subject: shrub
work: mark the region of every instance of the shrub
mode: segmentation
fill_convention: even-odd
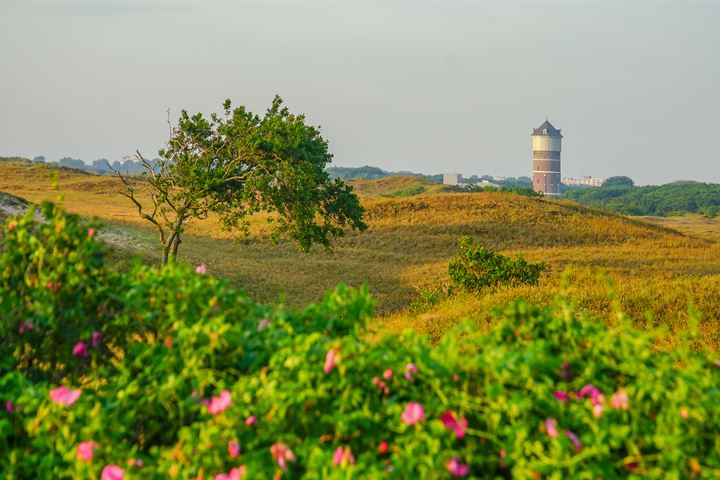
[[[120,306],[114,315],[102,315],[101,331],[123,341],[106,347],[113,360],[98,366],[88,362],[78,366],[81,374],[56,379],[33,375],[17,354],[32,346],[33,339],[23,334],[12,337],[13,348],[0,350],[0,389],[5,408],[0,411],[0,475],[4,478],[99,478],[102,472],[126,472],[128,478],[449,478],[455,476],[506,478],[716,478],[720,470],[719,358],[717,352],[689,350],[690,334],[679,350],[657,354],[652,333],[636,331],[622,318],[613,330],[579,312],[566,298],[542,309],[517,301],[503,310],[487,332],[469,323],[446,335],[435,349],[415,333],[368,342],[363,332],[373,304],[365,291],[340,287],[303,311],[257,305],[225,282],[178,263],[160,269],[136,265],[130,272],[82,278],[93,304],[115,303]],[[34,312],[40,302],[53,320],[62,319],[63,306],[75,306],[76,299],[61,295],[37,297],[31,289],[2,290],[3,298],[17,297],[0,304],[0,321],[6,330],[14,318]],[[29,234],[41,227],[29,221],[14,224],[14,247],[24,254],[2,256],[3,275],[17,278],[30,263]],[[70,335],[53,337],[55,348],[63,352],[77,340]],[[79,227],[73,236],[79,249],[86,247],[86,232]],[[60,254],[55,268],[68,270],[73,265]],[[55,228],[64,218],[55,214],[46,225]],[[81,310],[80,319],[94,318],[90,310]]]
[[[519,256],[514,260],[502,255],[493,252],[481,245],[473,247],[473,238],[464,235],[459,241],[459,253],[450,260],[448,271],[451,281],[460,289],[473,292],[479,292],[488,287],[501,286],[513,286],[525,284],[538,285],[540,273],[546,268],[540,263],[535,264],[529,263]]]

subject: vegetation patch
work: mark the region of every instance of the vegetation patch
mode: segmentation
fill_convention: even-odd
[[[320,302],[295,311],[258,304],[226,283],[207,274],[203,265],[193,269],[175,262],[159,269],[138,264],[123,274],[109,270],[92,226],[45,204],[46,223],[38,224],[31,212],[21,219],[12,219],[5,229],[7,247],[0,258],[0,382],[4,407],[0,415],[0,474],[5,478],[376,478],[390,475],[402,478],[500,477],[505,478],[609,478],[631,476],[647,478],[716,478],[720,473],[720,457],[717,446],[720,358],[716,351],[699,347],[694,329],[681,336],[679,347],[667,353],[654,351],[655,333],[635,330],[618,310],[616,327],[609,329],[561,296],[549,307],[535,308],[517,300],[504,308],[487,328],[468,323],[444,336],[436,348],[415,333],[368,343],[364,334],[373,303],[365,291],[338,287]]]

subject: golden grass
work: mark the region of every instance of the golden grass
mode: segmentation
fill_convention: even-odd
[[[212,273],[229,279],[259,301],[274,302],[283,297],[288,305],[299,306],[315,300],[338,283],[358,285],[366,282],[378,302],[376,326],[380,332],[398,332],[408,328],[429,333],[434,339],[463,318],[486,321],[493,307],[521,296],[537,304],[549,302],[560,290],[560,276],[568,266],[576,271],[603,271],[614,281],[621,304],[634,319],[644,321],[647,311],[654,311],[651,324],[666,325],[675,330],[685,328],[688,301],[694,302],[704,314],[701,329],[707,340],[718,341],[720,312],[720,247],[716,227],[720,222],[707,224],[696,216],[656,220],[651,223],[587,208],[567,201],[531,198],[501,192],[431,194],[432,185],[421,195],[394,199],[381,197],[424,183],[418,177],[398,177],[373,181],[353,181],[366,208],[367,232],[350,234],[337,242],[332,250],[316,248],[307,254],[299,253],[294,245],[285,240],[276,245],[266,238],[267,227],[260,216],[253,219],[250,237],[238,239],[220,230],[213,219],[191,225],[180,249],[181,258],[192,264],[206,262]],[[417,296],[416,287],[447,283],[447,261],[455,253],[458,237],[470,234],[493,250],[512,255],[521,253],[529,260],[546,262],[548,267],[539,286],[500,289],[483,296],[457,295],[420,314],[406,308]],[[122,187],[115,178],[61,172],[57,183],[64,196],[63,204],[73,213],[101,218],[112,227],[129,231],[137,239],[126,249],[156,261],[157,253],[133,247],[152,245],[155,233],[138,216],[129,201],[117,193]],[[45,170],[33,165],[0,163],[0,189],[35,202],[56,197]],[[604,286],[591,274],[582,274],[571,282],[572,295],[582,306],[611,322],[611,307]],[[125,260],[131,256],[121,251],[116,258]],[[670,226],[686,231],[687,235],[665,227]]]

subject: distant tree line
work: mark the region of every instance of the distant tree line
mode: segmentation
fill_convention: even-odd
[[[680,181],[658,186],[635,186],[633,181],[627,177],[611,177],[600,188],[575,188],[567,189],[564,193],[564,197],[574,200],[582,204],[608,210],[627,215],[649,215],[662,216],[681,215],[685,213],[700,213],[711,218],[720,212],[720,184],[705,183],[690,181]]]
[[[361,167],[330,167],[326,169],[331,179],[351,180],[352,179],[379,179],[384,177],[401,175],[422,177],[432,182],[438,183],[442,183],[443,179],[443,174],[428,175],[407,171],[387,171],[377,167],[367,166]],[[464,179],[466,183],[477,183],[484,180],[492,182],[504,189],[522,187],[527,187],[531,185],[531,179],[528,177],[509,177],[500,181],[495,181],[491,175],[473,175],[468,178]]]
[[[70,157],[63,157],[55,162],[48,162],[45,156],[40,155],[33,158],[33,162],[38,163],[56,163],[64,166],[92,171],[102,175],[106,175],[113,174],[115,170],[128,175],[139,174],[145,171],[141,161],[135,161],[131,159],[126,159],[121,162],[116,160],[111,163],[108,159],[103,158],[94,160],[90,165],[83,160]],[[150,161],[153,162],[158,159]]]

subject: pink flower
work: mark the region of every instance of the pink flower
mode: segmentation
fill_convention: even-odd
[[[591,384],[587,384],[582,387],[580,391],[577,392],[576,397],[581,398],[589,397],[594,400],[598,395],[601,395],[601,391],[598,388]]]
[[[10,222],[8,226],[8,229],[11,233],[16,227],[16,222]]]
[[[196,267],[195,272],[198,274],[204,274],[207,272],[207,268],[206,264],[202,263],[200,265]]]
[[[384,454],[388,452],[389,446],[387,442],[384,441],[380,443],[378,447],[378,451],[380,454]]]
[[[228,453],[229,453],[231,457],[236,458],[241,455],[240,454],[240,444],[236,442],[229,442],[228,445]]]
[[[410,425],[417,423],[423,420],[425,415],[425,411],[423,407],[420,403],[412,402],[407,404],[405,411],[401,415],[402,420],[405,424]]]
[[[614,393],[611,399],[611,408],[617,409],[628,410],[629,406],[629,397],[626,391],[621,389]]]
[[[287,471],[287,462],[292,462],[296,459],[293,453],[284,443],[277,443],[271,446],[270,450],[273,457],[277,462],[280,467],[283,471]]]
[[[546,418],[545,422],[545,426],[547,433],[550,437],[555,438],[558,436],[557,424],[557,420],[553,418]]]
[[[270,320],[266,318],[262,318],[258,323],[257,331],[261,331],[270,325]]]
[[[88,462],[93,458],[93,452],[97,444],[91,441],[86,441],[80,443],[77,447],[76,453],[76,457],[79,461]]]
[[[469,467],[467,464],[463,464],[458,457],[453,457],[452,459],[446,462],[446,467],[452,476],[459,477],[463,477],[468,475],[469,471]]]
[[[77,401],[81,394],[81,390],[70,390],[64,386],[60,386],[49,391],[51,400],[55,403],[61,405],[69,406]]]
[[[393,378],[393,371],[390,369],[388,369],[384,371],[383,376],[386,380],[389,380]]]
[[[597,403],[593,405],[593,417],[597,418],[601,418],[603,414],[604,409],[604,405],[601,403]]]
[[[323,369],[324,373],[328,374],[332,371],[335,366],[337,362],[337,352],[333,349],[329,349],[326,355],[325,362]]]
[[[683,419],[687,419],[689,415],[688,409],[684,407],[683,406],[680,410],[680,415]]]
[[[443,424],[448,430],[452,430],[455,434],[456,438],[461,439],[464,437],[466,429],[468,425],[467,419],[463,418],[458,419],[452,411],[447,411],[440,416],[440,419]]]
[[[353,455],[349,447],[343,448],[339,447],[334,451],[333,458],[333,465],[339,465],[344,466],[350,464],[354,464],[355,460]]]
[[[213,396],[207,405],[208,413],[215,415],[220,413],[227,409],[230,405],[232,401],[231,395],[228,390],[223,390],[219,396]]]
[[[237,458],[240,454],[240,446],[238,442],[232,441],[228,443],[228,452],[232,458]]]
[[[94,228],[90,227],[88,230],[88,236],[89,238],[93,238],[95,234],[95,232]]]
[[[124,470],[120,467],[116,465],[108,465],[103,468],[101,475],[101,480],[123,480],[125,475]]]
[[[256,416],[252,415],[247,418],[245,422],[246,426],[252,426],[256,425],[257,421],[257,420]]]
[[[579,439],[573,432],[569,430],[565,430],[564,433],[573,444],[574,448],[575,448],[576,452],[580,452],[583,448],[583,446]]]
[[[10,413],[13,412],[14,408],[14,405],[12,401],[10,400],[9,400],[5,402],[5,407],[6,411]]]
[[[567,392],[563,391],[556,391],[554,395],[557,400],[564,402],[568,400],[569,399],[569,395]]]
[[[232,468],[228,474],[219,474],[215,476],[215,480],[241,480],[246,475],[247,471],[246,467],[243,464],[243,466]]]
[[[98,347],[101,342],[102,334],[97,331],[93,331],[91,339],[91,343],[93,347]]]
[[[419,371],[417,366],[416,365],[412,363],[408,363],[406,367],[404,375],[407,380],[411,381],[414,379],[413,374],[417,373]]]
[[[26,331],[30,331],[34,329],[34,325],[30,322],[21,321],[19,326],[18,329],[18,334],[22,334]]]
[[[87,345],[83,342],[77,342],[74,346],[72,350],[72,353],[74,356],[83,358],[87,357],[88,353]]]

